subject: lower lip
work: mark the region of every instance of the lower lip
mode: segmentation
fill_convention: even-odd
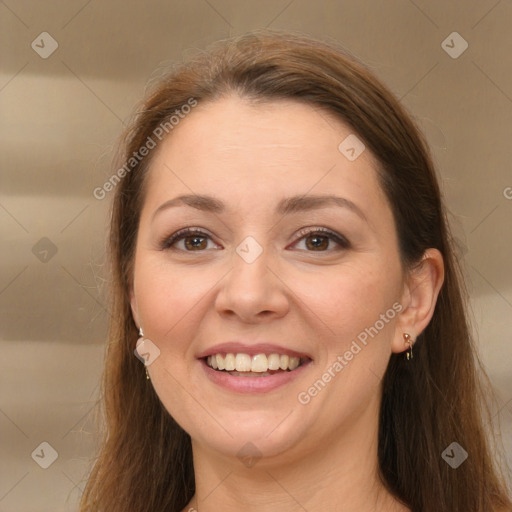
[[[230,375],[229,373],[215,370],[208,366],[204,360],[200,360],[206,375],[211,381],[223,388],[233,392],[244,393],[265,393],[274,390],[287,384],[300,376],[305,370],[311,361],[304,363],[293,371],[284,371],[271,375],[259,377],[243,377]]]

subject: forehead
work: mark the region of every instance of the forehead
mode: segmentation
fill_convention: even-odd
[[[303,102],[284,100],[260,103],[254,103],[234,95],[211,102],[200,104],[178,124],[158,148],[149,171],[147,201],[156,207],[158,203],[182,194],[201,193],[222,197],[239,207],[248,203],[255,205],[292,195],[314,193],[331,193],[335,190],[348,194],[353,201],[368,205],[372,202],[385,200],[377,179],[377,161],[367,148],[354,160],[347,159],[339,147],[349,137],[356,137],[350,127],[325,110]]]
[[[351,128],[324,108],[303,101],[285,100],[261,101],[256,102],[235,95],[231,95],[212,102],[201,103],[186,117],[175,128],[168,139],[162,146],[168,148],[174,146],[174,154],[181,146],[189,154],[181,154],[181,158],[193,158],[197,152],[208,152],[217,156],[227,154],[235,156],[244,152],[248,153],[265,149],[269,150],[276,149],[270,156],[284,158],[297,159],[305,155],[310,155],[314,158],[318,158],[320,152],[332,153],[337,151],[340,142],[354,132]],[[195,152],[188,152],[190,145],[194,146]],[[367,159],[372,160],[372,155],[366,154]],[[263,159],[267,152],[259,154]]]

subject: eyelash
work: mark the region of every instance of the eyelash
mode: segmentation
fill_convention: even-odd
[[[163,239],[160,244],[161,250],[179,250],[190,253],[197,252],[202,252],[205,250],[191,251],[173,248],[171,247],[177,242],[190,236],[197,236],[203,238],[211,238],[208,234],[195,228],[185,228],[178,231],[170,236]],[[299,238],[293,243],[296,244],[305,237],[315,235],[326,236],[331,240],[335,241],[341,248],[346,249],[350,248],[350,243],[346,238],[332,231],[325,228],[306,228],[299,231]],[[318,251],[306,251],[309,252],[331,252],[330,250]]]

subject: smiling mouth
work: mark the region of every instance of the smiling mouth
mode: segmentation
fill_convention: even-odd
[[[261,353],[253,356],[243,353],[229,353],[225,354],[220,353],[207,356],[204,360],[207,366],[217,371],[240,377],[263,377],[286,372],[292,372],[310,360],[309,358],[302,358],[275,353],[267,354]]]

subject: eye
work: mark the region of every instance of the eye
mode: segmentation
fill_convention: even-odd
[[[163,239],[160,244],[161,250],[171,249],[180,250],[186,252],[200,252],[213,247],[208,247],[208,241],[213,242],[209,234],[196,228],[185,228],[178,231],[170,236]],[[351,246],[345,237],[325,228],[302,229],[299,233],[300,238],[291,246],[296,246],[303,241],[305,242],[305,249],[298,249],[310,252],[329,252],[331,242],[337,244],[338,248],[347,249]],[[180,247],[177,245],[180,241],[184,244]],[[215,244],[213,248],[218,248],[219,246]]]
[[[210,235],[200,230],[193,228],[185,228],[180,230],[161,241],[160,246],[161,250],[170,249],[175,249],[190,252],[199,252],[208,248],[208,241],[211,241]],[[177,243],[182,241],[184,242],[183,246],[178,248]]]
[[[336,233],[325,228],[315,228],[311,229],[304,229],[299,232],[300,237],[298,241],[293,244],[295,246],[304,240],[306,249],[300,249],[312,252],[329,252],[328,249],[331,242],[337,243],[339,249],[347,249],[351,246],[346,238]]]

